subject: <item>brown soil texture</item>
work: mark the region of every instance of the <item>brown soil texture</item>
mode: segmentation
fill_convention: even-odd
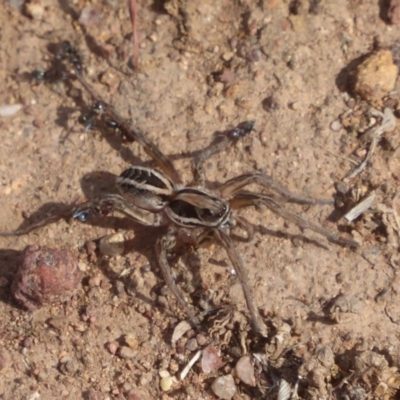
[[[398,128],[381,140],[365,170],[348,184],[352,190],[376,191],[377,200],[373,207],[353,222],[335,216],[334,205],[307,206],[284,204],[306,219],[361,243],[357,249],[340,246],[309,230],[304,230],[266,209],[249,208],[238,212],[256,227],[253,241],[235,240],[235,245],[243,260],[254,298],[270,333],[267,339],[250,332],[246,303],[225,251],[216,245],[193,249],[174,259],[173,268],[179,286],[197,313],[201,312],[200,298],[207,292],[219,298],[220,313],[204,322],[203,331],[189,330],[175,345],[170,342],[176,325],[187,317],[161,278],[154,252],[154,242],[161,228],[140,226],[116,215],[84,224],[67,217],[22,236],[0,237],[0,399],[214,399],[211,383],[219,376],[233,374],[236,386],[235,399],[277,399],[279,380],[286,380],[302,399],[400,399],[399,285],[399,227],[394,199],[400,177]],[[206,181],[211,188],[240,174],[261,170],[292,191],[317,198],[334,198],[336,185],[355,166],[347,159],[365,154],[355,131],[331,124],[350,109],[367,110],[361,101],[345,91],[355,65],[378,47],[391,49],[396,63],[400,28],[387,22],[385,1],[269,0],[138,1],[137,32],[139,43],[139,68],[134,68],[132,29],[127,3],[111,0],[75,1],[34,0],[18,8],[18,1],[3,1],[0,17],[0,105],[21,104],[22,108],[13,116],[1,117],[0,175],[1,231],[17,229],[29,216],[37,220],[66,206],[114,190],[114,178],[131,164],[153,164],[138,143],[125,143],[115,132],[86,129],[77,119],[89,110],[92,101],[76,79],[31,79],[32,71],[50,69],[56,45],[67,39],[82,56],[85,76],[98,93],[172,159],[185,184],[192,182],[191,156],[208,145],[215,134],[237,126],[241,121],[256,120],[254,131],[205,163]],[[47,303],[33,311],[25,311],[14,298],[11,289],[22,251],[29,245],[50,248],[67,248],[77,256],[83,277],[69,301]],[[217,349],[222,366],[206,374],[198,361],[182,381],[178,376],[190,359],[206,346]],[[99,238],[121,231],[127,240],[123,255],[105,256],[96,251]],[[243,354],[251,355],[257,386],[242,383],[233,368]],[[167,370],[176,380],[169,391],[163,391],[159,385]],[[396,91],[380,105],[390,105],[396,114],[398,101]],[[228,319],[225,326],[216,318],[222,313]],[[321,354],[332,354],[332,361],[325,361]]]

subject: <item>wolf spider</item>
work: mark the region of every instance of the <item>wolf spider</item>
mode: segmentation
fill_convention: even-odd
[[[79,205],[72,210],[73,218],[83,222],[93,217],[106,216],[115,210],[146,226],[168,226],[167,233],[156,240],[156,258],[165,281],[181,306],[186,312],[193,325],[198,326],[199,320],[187,303],[174,281],[167,255],[177,244],[178,234],[183,230],[191,246],[196,246],[208,240],[214,240],[224,248],[241,283],[254,330],[261,335],[266,335],[266,328],[261,320],[251,293],[246,272],[231,237],[232,232],[237,226],[247,233],[247,239],[251,240],[253,233],[251,225],[235,212],[244,207],[264,205],[274,213],[304,228],[310,229],[326,237],[333,242],[348,246],[358,246],[353,240],[344,238],[321,227],[284,208],[282,202],[293,202],[310,205],[321,204],[331,204],[331,200],[319,200],[296,194],[275,182],[266,174],[259,172],[246,173],[219,185],[213,192],[203,188],[205,182],[203,167],[205,160],[215,154],[224,150],[233,142],[250,133],[254,125],[252,121],[242,123],[232,130],[219,134],[213,142],[196,156],[193,163],[194,185],[184,186],[172,161],[165,155],[137,129],[133,127],[94,91],[82,75],[82,67],[77,59],[76,52],[72,52],[73,59],[70,63],[73,69],[74,75],[90,95],[95,108],[91,115],[101,119],[109,126],[117,126],[124,136],[139,143],[156,164],[157,168],[152,168],[134,165],[123,171],[115,181],[120,194],[103,194]],[[275,193],[274,195],[248,191],[243,189],[252,184],[256,184]],[[4,232],[0,235],[22,234],[33,229],[29,227],[24,231]]]

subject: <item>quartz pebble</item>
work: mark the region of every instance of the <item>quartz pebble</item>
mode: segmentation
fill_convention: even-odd
[[[13,104],[9,105],[1,105],[0,108],[0,117],[10,117],[14,115],[19,111],[21,110],[22,106],[21,104]]]
[[[218,350],[212,347],[208,346],[203,351],[202,355],[201,364],[202,372],[207,374],[212,372],[216,370],[224,364],[218,354]]]
[[[335,132],[339,131],[342,127],[342,125],[340,121],[339,120],[336,120],[332,121],[330,125],[330,129]]]
[[[254,370],[254,367],[251,361],[250,356],[246,355],[239,359],[235,367],[235,371],[238,378],[245,384],[253,387],[256,386],[256,382]]]
[[[215,379],[211,386],[212,390],[217,397],[224,400],[228,400],[232,399],[236,392],[236,387],[232,375],[225,375],[227,376],[222,376]]]

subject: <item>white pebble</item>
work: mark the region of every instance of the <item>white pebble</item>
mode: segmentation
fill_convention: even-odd
[[[161,378],[165,378],[170,377],[170,373],[166,370],[161,370],[159,371],[159,375]]]
[[[0,116],[3,117],[9,117],[14,115],[22,108],[22,104],[12,104],[10,105],[1,105],[0,108]]]
[[[338,120],[334,120],[330,125],[330,129],[333,131],[337,132],[338,131],[342,128],[342,125],[340,121]]]
[[[228,400],[232,399],[236,392],[236,387],[232,375],[227,375],[225,376],[221,376],[214,380],[211,387],[215,395],[224,400]]]
[[[238,361],[235,367],[235,371],[238,378],[245,384],[253,387],[256,386],[256,382],[254,370],[254,367],[251,361],[250,356],[246,355],[246,356],[241,357]]]

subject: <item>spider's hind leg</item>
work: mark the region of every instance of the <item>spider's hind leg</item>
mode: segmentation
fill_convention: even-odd
[[[301,216],[286,209],[274,199],[268,196],[262,194],[245,191],[238,191],[234,198],[229,201],[232,208],[237,209],[250,206],[257,206],[264,205],[275,214],[287,220],[296,224],[303,229],[309,229],[326,237],[330,241],[342,245],[350,247],[358,247],[359,243],[353,240],[342,237],[335,233],[301,217]]]
[[[292,192],[288,189],[273,180],[270,176],[260,172],[253,172],[241,175],[231,179],[220,185],[219,190],[222,197],[226,199],[231,199],[243,188],[251,184],[256,184],[272,190],[281,196],[281,200],[301,204],[315,205],[316,204],[333,204],[334,201],[330,199],[316,199]]]
[[[173,293],[175,297],[188,316],[193,326],[199,326],[199,321],[192,310],[190,308],[176,284],[172,274],[171,268],[168,259],[168,251],[175,247],[176,241],[175,235],[171,232],[169,232],[157,240],[156,247],[156,258],[165,282],[166,282],[168,287]]]

